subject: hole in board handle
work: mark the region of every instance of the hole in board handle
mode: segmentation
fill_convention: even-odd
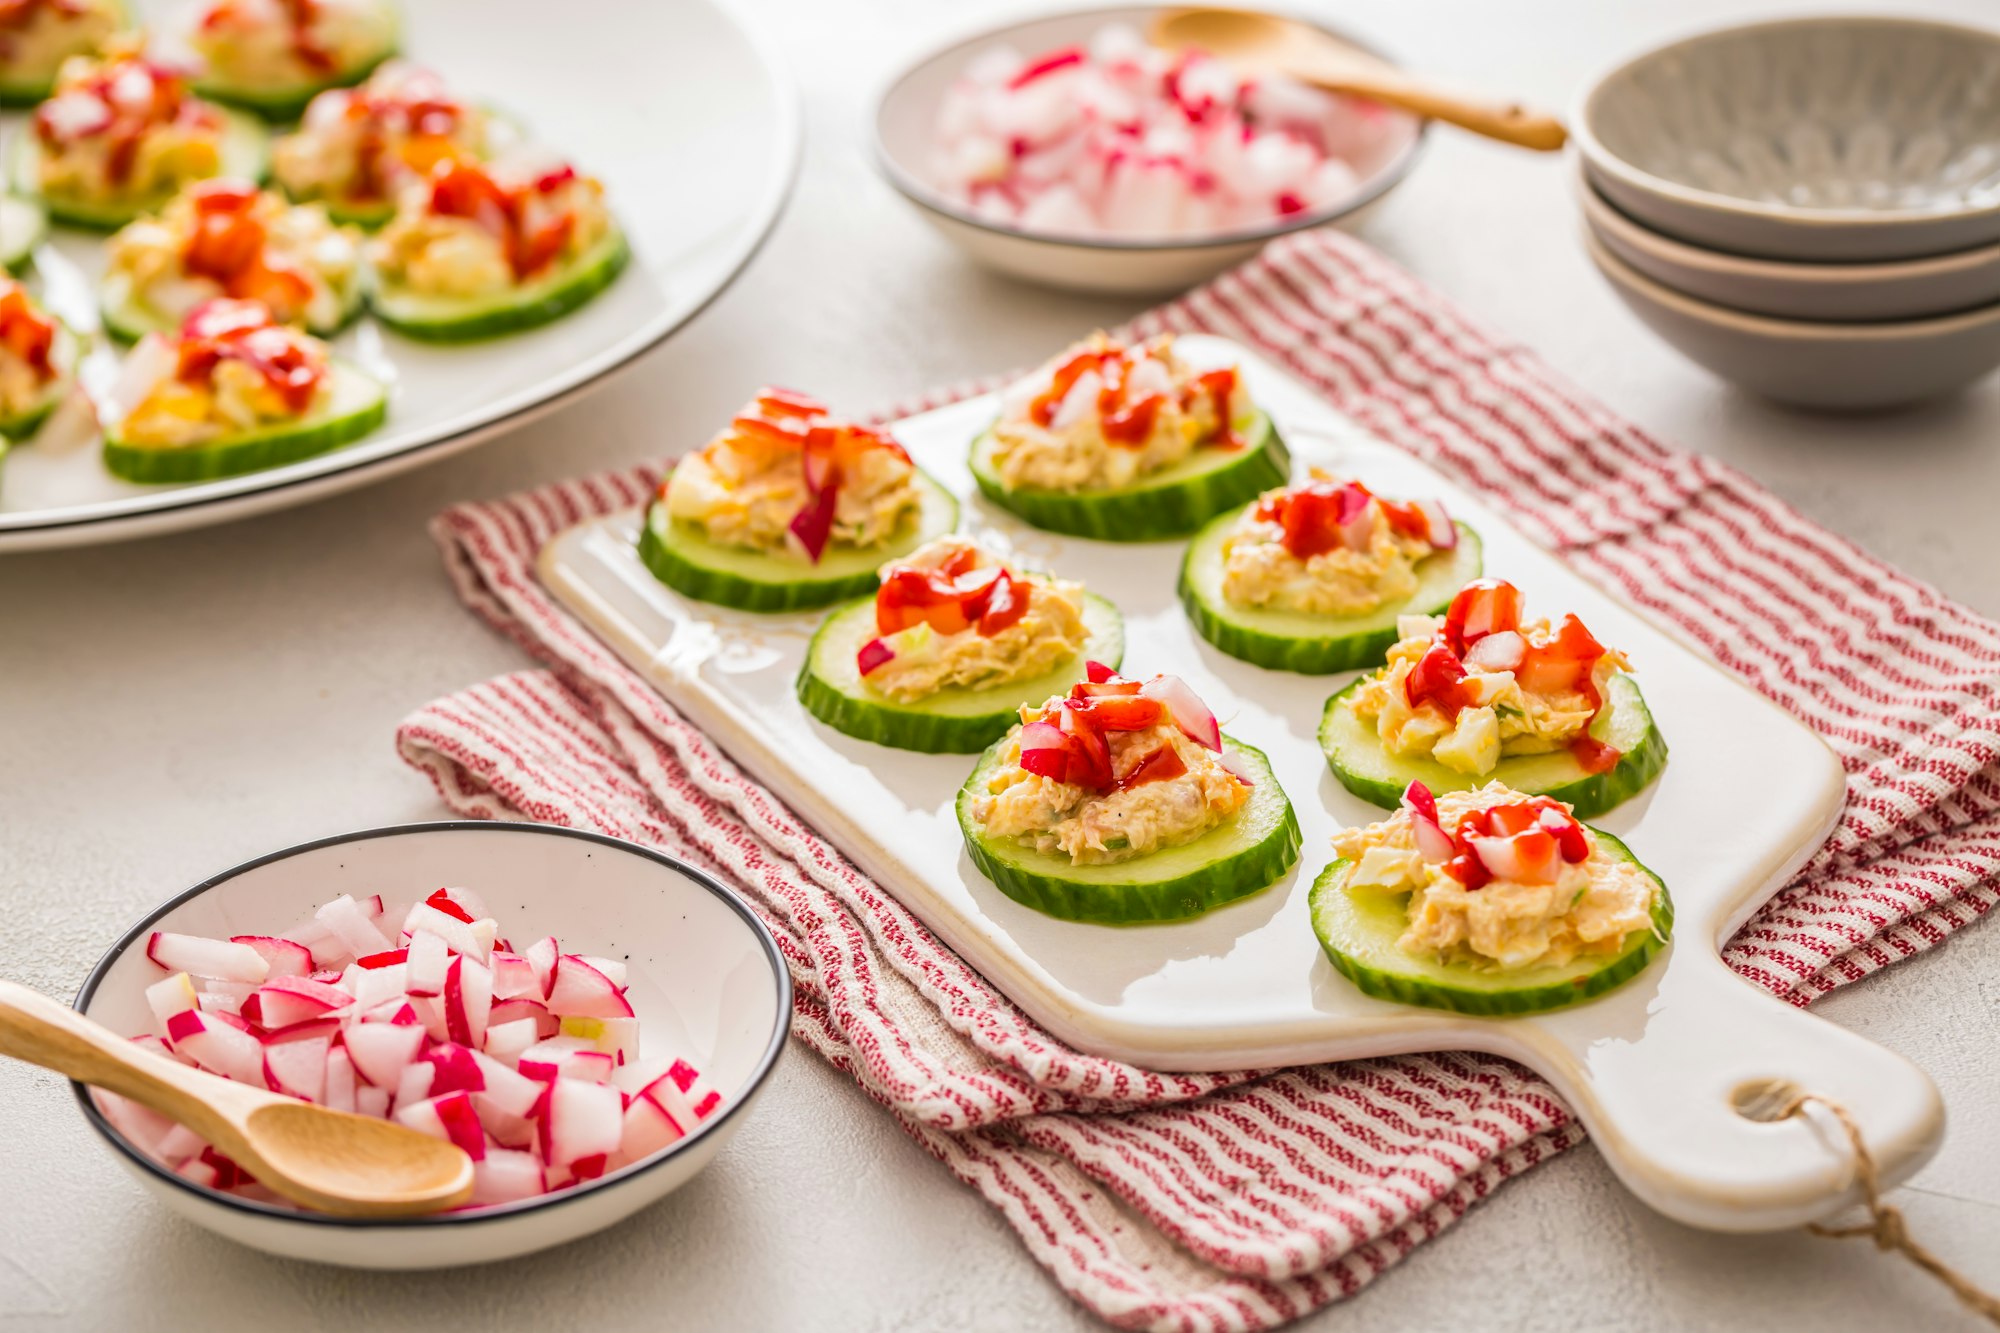
[[[1731,1103],[1736,1112],[1747,1119],[1762,1123],[1773,1122],[1787,1115],[1802,1091],[1797,1084],[1783,1078],[1764,1078],[1750,1080],[1738,1085],[1731,1093]]]

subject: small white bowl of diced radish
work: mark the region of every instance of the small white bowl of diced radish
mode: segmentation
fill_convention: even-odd
[[[411,1270],[500,1260],[576,1239],[620,1222],[692,1178],[740,1126],[783,1048],[791,1011],[790,977],[770,933],[734,895],[701,871],[634,844],[542,824],[454,822],[369,830],[295,847],[229,870],[169,901],[127,932],[94,970],[76,1001],[81,1012],[171,1059],[338,1109],[379,1116],[457,1144],[474,1160],[475,1194],[466,1207],[415,1219],[363,1220],[315,1214],[281,1200],[189,1131],[114,1095],[77,1087],[86,1116],[135,1176],[174,1211],[232,1240],[279,1255],[359,1267]]]

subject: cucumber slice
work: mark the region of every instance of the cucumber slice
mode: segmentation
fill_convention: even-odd
[[[1408,953],[1396,945],[1407,925],[1407,895],[1364,886],[1351,892],[1342,884],[1351,862],[1337,859],[1316,880],[1308,898],[1313,930],[1333,967],[1366,994],[1385,1000],[1478,1015],[1525,1014],[1573,1005],[1608,992],[1644,970],[1670,937],[1674,911],[1665,886],[1615,837],[1593,829],[1603,851],[1639,866],[1660,888],[1652,913],[1654,929],[1632,931],[1616,954],[1576,960],[1567,965],[1503,971],[1442,962]]]
[[[692,523],[672,520],[657,502],[648,506],[638,544],[639,556],[657,578],[685,596],[748,611],[781,612],[809,609],[874,592],[879,583],[878,567],[957,527],[958,503],[940,484],[918,469],[919,510],[886,543],[866,549],[829,546],[815,565],[790,549],[767,552],[712,542]]]
[[[11,273],[20,275],[32,264],[34,250],[46,237],[48,229],[47,211],[36,201],[12,195],[0,196],[0,264]]]
[[[282,465],[319,454],[367,435],[386,419],[387,392],[379,382],[355,367],[336,361],[332,367],[331,399],[327,406],[297,421],[277,424],[251,433],[201,445],[181,447],[132,444],[117,438],[115,425],[107,430],[103,452],[106,469],[125,480],[144,483],[185,482],[216,479]]]
[[[327,90],[354,86],[366,80],[380,64],[397,54],[398,37],[392,35],[391,40],[380,50],[354,66],[337,71],[325,78],[300,84],[268,88],[256,88],[211,78],[198,79],[192,87],[199,96],[253,113],[275,122],[297,121],[313,97]]]
[[[1328,700],[1317,736],[1334,775],[1354,795],[1388,810],[1396,808],[1408,783],[1420,780],[1435,793],[1470,790],[1496,780],[1521,793],[1547,795],[1570,805],[1580,819],[1610,811],[1648,786],[1665,766],[1668,750],[1633,677],[1621,672],[1608,682],[1605,707],[1593,723],[1589,734],[1621,751],[1621,758],[1609,772],[1590,774],[1566,751],[1503,758],[1491,773],[1476,778],[1448,768],[1428,757],[1411,758],[1388,755],[1374,730],[1356,717],[1348,701],[1362,681],[1356,680]]]
[[[1185,537],[1215,514],[1247,502],[1289,479],[1290,457],[1270,418],[1260,411],[1243,432],[1246,443],[1240,448],[1201,447],[1181,461],[1124,487],[1072,493],[1033,487],[1009,489],[1001,481],[992,459],[996,444],[991,429],[974,441],[969,462],[975,480],[988,499],[1044,530],[1109,541],[1148,541]]]
[[[978,753],[1018,723],[1021,704],[1040,704],[1086,678],[1085,662],[1093,660],[1115,667],[1123,660],[1124,632],[1122,617],[1110,601],[1087,593],[1083,618],[1088,637],[1081,650],[1043,675],[984,688],[951,687],[916,702],[898,703],[880,696],[863,681],[856,663],[857,650],[876,635],[875,601],[871,595],[833,612],[815,634],[796,682],[796,693],[809,712],[839,732],[888,746],[927,753]]]
[[[1381,664],[1397,638],[1396,619],[1403,614],[1443,615],[1458,590],[1482,572],[1482,546],[1476,533],[1458,523],[1459,544],[1449,551],[1436,553],[1417,563],[1418,588],[1409,598],[1354,616],[1319,615],[1233,606],[1223,597],[1223,541],[1247,506],[1239,506],[1207,523],[1190,543],[1181,571],[1180,594],[1189,619],[1199,634],[1224,653],[1260,666],[1306,674],[1326,674]]]
[[[7,162],[7,181],[13,193],[40,200],[54,221],[83,228],[107,231],[116,230],[141,215],[164,206],[172,192],[133,198],[88,199],[46,194],[41,190],[41,151],[35,134],[25,127],[14,134]],[[268,172],[268,134],[260,122],[239,112],[217,107],[224,121],[218,176],[240,177],[262,183]]]
[[[1302,835],[1291,805],[1261,751],[1224,736],[1225,748],[1238,757],[1256,784],[1248,801],[1234,818],[1191,842],[1117,864],[1076,866],[1064,855],[1039,852],[1012,838],[988,838],[970,812],[972,800],[1001,760],[1004,738],[986,751],[956,798],[956,813],[971,861],[1007,896],[1041,912],[1066,920],[1118,925],[1173,921],[1195,917],[1270,887],[1286,874],[1298,857]]]
[[[631,253],[622,231],[615,227],[590,250],[544,276],[505,293],[470,299],[423,294],[374,278],[369,299],[374,313],[385,325],[410,338],[434,342],[464,342],[505,335],[548,323],[582,306],[610,286],[627,265]]]
[[[75,386],[77,368],[83,352],[82,340],[65,325],[58,324],[50,354],[50,361],[55,374],[36,400],[22,411],[10,417],[0,418],[0,436],[13,441],[23,441],[34,435]]]
[[[107,274],[100,284],[100,318],[106,333],[122,343],[133,343],[151,332],[172,332],[180,327],[181,322],[154,307],[138,296],[127,279]],[[357,275],[343,304],[338,320],[330,326],[306,324],[307,331],[321,338],[332,338],[358,318],[364,303],[362,283]]]

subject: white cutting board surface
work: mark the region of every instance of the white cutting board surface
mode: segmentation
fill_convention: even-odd
[[[1718,946],[1825,838],[1845,791],[1839,761],[1812,731],[1532,543],[1474,497],[1400,451],[1369,438],[1286,374],[1223,339],[1187,337],[1182,350],[1200,364],[1237,364],[1291,447],[1296,472],[1323,465],[1392,496],[1437,496],[1484,539],[1486,572],[1522,587],[1531,616],[1576,611],[1601,641],[1626,650],[1672,753],[1664,774],[1646,793],[1594,822],[1619,836],[1668,884],[1676,910],[1674,942],[1645,974],[1605,998],[1552,1015],[1486,1020],[1377,1001],[1361,994],[1328,966],[1310,929],[1305,897],[1337,831],[1384,816],[1333,780],[1313,738],[1325,699],[1352,678],[1270,672],[1215,652],[1188,625],[1174,591],[1182,543],[1106,544],[1035,531],[978,497],[964,462],[967,445],[996,412],[990,396],[904,420],[894,430],[920,465],[963,498],[963,526],[1031,565],[1077,578],[1118,605],[1128,621],[1127,674],[1179,673],[1213,706],[1229,733],[1265,750],[1298,815],[1305,843],[1295,870],[1265,892],[1188,923],[1112,928],[1056,920],[1007,899],[965,856],[952,805],[973,757],[917,755],[851,739],[819,724],[797,703],[791,686],[820,613],[760,617],[687,600],[656,582],[636,557],[637,510],[571,528],[546,547],[539,571],[551,590],[666,696],[1047,1029],[1080,1049],[1163,1070],[1237,1069],[1436,1049],[1480,1049],[1518,1058],[1551,1078],[1577,1108],[1626,1182],[1662,1210],[1700,1226],[1761,1230],[1824,1215],[1848,1196],[1851,1164],[1821,1123],[1756,1124],[1735,1114],[1730,1101],[1744,1084],[1774,1077],[1839,1099],[1856,1113],[1890,1174],[1913,1171],[1941,1135],[1942,1115],[1930,1081],[1903,1060],[1752,989],[1720,965]]]

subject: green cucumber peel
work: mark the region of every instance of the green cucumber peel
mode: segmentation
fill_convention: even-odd
[[[279,423],[246,434],[192,446],[156,446],[130,443],[118,438],[115,425],[107,429],[103,450],[105,468],[122,479],[143,483],[191,482],[217,479],[288,464],[332,450],[369,434],[387,418],[386,388],[359,369],[337,361],[332,364],[332,391],[327,405],[295,421]]]
[[[591,301],[614,282],[630,261],[630,249],[622,231],[614,225],[593,247],[550,272],[503,293],[475,298],[444,297],[415,292],[374,275],[368,284],[370,308],[382,323],[409,338],[430,342],[459,343],[507,335],[552,322]]]

